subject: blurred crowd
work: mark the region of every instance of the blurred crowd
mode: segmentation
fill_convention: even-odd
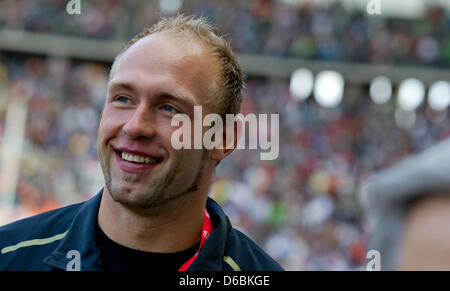
[[[299,102],[290,96],[288,80],[270,80],[248,76],[241,113],[278,113],[280,118],[280,147],[278,160],[261,162],[259,150],[237,150],[219,165],[211,196],[223,206],[233,224],[251,237],[288,270],[344,270],[365,269],[366,259],[365,245],[371,228],[358,201],[357,193],[362,181],[376,171],[393,163],[408,154],[422,150],[450,135],[449,113],[435,114],[425,103],[417,110],[414,124],[407,129],[399,127],[395,117],[395,98],[385,105],[376,105],[371,100],[366,86],[346,84],[343,101],[336,109],[321,108],[312,98]],[[9,105],[16,99],[24,99],[28,109],[25,130],[25,139],[16,194],[14,218],[29,216],[50,209],[87,199],[98,192],[103,184],[103,178],[97,158],[96,146],[97,130],[106,92],[109,64],[66,59],[5,53],[0,53],[0,145],[9,142],[3,139]],[[316,5],[287,6],[269,1],[184,1],[182,12],[202,14],[215,22],[222,32],[229,36],[235,49],[240,52],[330,60],[398,63],[449,66],[450,60],[449,15],[439,8],[431,8],[422,20],[392,20],[345,13],[338,4],[329,10]],[[106,39],[126,40],[143,27],[157,20],[160,15],[157,1],[82,1],[85,13],[69,19],[63,12],[67,1],[51,0],[29,1],[5,1],[0,1],[0,27]]]
[[[125,1],[111,0],[81,1],[82,14],[69,16],[65,11],[68,0],[41,0],[37,1],[19,0],[2,0],[0,4],[0,27],[95,38],[125,41],[129,39],[143,28],[155,22],[160,17],[171,13],[167,3],[182,4],[180,11],[186,14],[203,15],[216,24],[222,33],[231,39],[235,50],[242,53],[248,53],[321,60],[379,63],[396,63],[445,67],[450,67],[450,15],[444,8],[430,5],[422,17],[415,19],[394,19],[377,16],[370,16],[365,12],[349,11],[338,1],[330,6],[319,4],[324,1],[311,1],[293,5],[296,1],[249,0],[199,0],[147,1],[131,0]]]
[[[311,98],[304,102],[298,102],[289,95],[289,82],[248,78],[245,91],[242,113],[278,113],[280,117],[280,155],[275,161],[260,161],[259,150],[237,150],[220,165],[211,194],[225,209],[233,223],[240,229],[251,236],[286,268],[292,270],[328,270],[357,269],[365,266],[365,245],[369,226],[358,202],[357,192],[361,182],[371,174],[410,153],[421,150],[450,135],[450,122],[446,112],[444,118],[435,119],[425,104],[418,110],[415,124],[407,130],[398,128],[394,117],[395,101],[380,106],[372,103],[366,88],[349,84],[346,88],[345,97],[339,107],[332,109],[322,108]],[[14,218],[29,216],[50,209],[87,199],[98,192],[104,181],[96,156],[96,135],[106,91],[108,65],[97,63],[6,54],[0,54],[0,143],[9,143],[2,139],[9,104],[16,98],[25,98],[28,106],[23,154],[20,160],[20,175],[15,201],[17,211]]]

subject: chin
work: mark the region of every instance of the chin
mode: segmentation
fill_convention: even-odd
[[[152,207],[159,204],[158,201],[162,200],[163,193],[160,191],[155,191],[155,189],[142,189],[137,187],[129,186],[120,186],[118,185],[114,186],[114,182],[111,190],[110,195],[114,201],[128,207],[134,208],[145,209]]]

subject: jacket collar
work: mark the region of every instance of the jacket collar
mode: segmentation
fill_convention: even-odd
[[[43,262],[59,269],[66,270],[68,263],[73,259],[70,255],[67,259],[68,251],[75,250],[80,253],[80,269],[84,271],[91,271],[102,270],[100,253],[100,249],[96,237],[96,229],[98,212],[103,191],[103,188],[96,195],[84,203],[80,208],[68,230],[66,235],[51,254],[45,258]],[[228,234],[231,230],[231,224],[220,206],[212,199],[208,197],[206,207],[211,217],[214,228],[213,232],[209,236],[197,257],[188,270],[193,271],[197,270],[208,271],[213,271],[222,270],[223,261]]]
[[[67,258],[69,251],[74,250],[80,252],[80,268],[85,271],[96,270],[101,270],[100,250],[96,238],[96,229],[98,212],[103,191],[103,188],[99,193],[84,203],[83,203],[69,228],[65,237],[60,242],[55,250],[50,255],[45,258],[43,262],[56,268],[66,270],[68,263],[74,258],[70,256]]]
[[[219,271],[223,269],[223,263],[228,235],[231,230],[231,225],[228,219],[222,209],[213,199],[208,197],[206,205],[207,210],[211,217],[214,228],[213,232],[209,236],[194,262],[192,264],[188,269],[190,271]]]

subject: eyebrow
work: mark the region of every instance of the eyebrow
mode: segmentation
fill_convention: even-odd
[[[109,86],[109,91],[116,89],[122,88],[129,91],[136,92],[132,84],[125,82],[111,82]]]
[[[158,97],[171,99],[176,100],[183,103],[193,107],[195,105],[202,105],[196,103],[193,98],[190,97],[185,95],[180,95],[172,93],[164,92],[165,93],[158,94]],[[109,89],[108,91],[116,90],[122,88],[128,91],[135,93],[137,93],[137,91],[133,85],[131,83],[127,82],[114,82],[114,81],[110,83]]]

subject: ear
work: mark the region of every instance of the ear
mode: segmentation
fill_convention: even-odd
[[[210,158],[215,161],[219,162],[229,155],[237,146],[242,134],[243,130],[243,125],[244,125],[241,114],[239,114],[235,117],[227,120],[226,124],[225,124],[223,132],[222,145],[215,148],[211,150]]]

